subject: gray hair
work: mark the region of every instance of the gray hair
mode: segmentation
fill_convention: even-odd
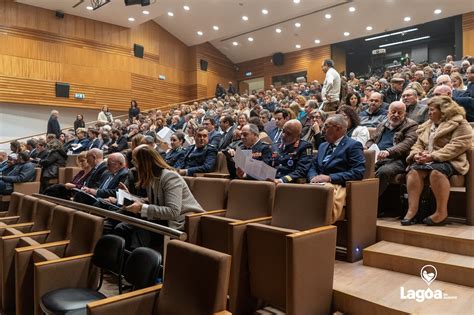
[[[346,120],[342,114],[336,114],[331,116],[325,121],[329,121],[333,123],[338,126],[342,127],[343,129],[347,129],[348,126]]]
[[[155,142],[154,138],[151,136],[148,135],[144,137],[142,141],[142,143],[147,144],[154,144]]]
[[[259,136],[260,133],[258,127],[254,124],[247,124],[248,128],[249,128],[250,132],[257,136]]]

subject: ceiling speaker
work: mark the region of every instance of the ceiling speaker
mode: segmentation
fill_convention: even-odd
[[[272,58],[272,61],[274,65],[278,66],[283,65],[284,61],[284,54],[282,53],[275,53]]]

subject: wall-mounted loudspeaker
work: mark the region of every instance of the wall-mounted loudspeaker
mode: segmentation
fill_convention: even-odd
[[[65,12],[59,11],[55,11],[55,16],[60,19],[63,19],[65,14],[63,13]]]
[[[284,61],[284,54],[282,53],[275,53],[272,58],[272,61],[274,65],[279,66],[279,65],[283,65]]]
[[[55,88],[56,92],[56,97],[60,97],[69,98],[69,95],[70,85],[67,83],[56,82]]]
[[[144,47],[140,45],[136,44],[135,43],[133,48],[134,52],[134,56],[139,58],[143,58],[144,56]]]
[[[208,61],[206,60],[200,59],[200,69],[203,71],[207,71],[208,65]]]

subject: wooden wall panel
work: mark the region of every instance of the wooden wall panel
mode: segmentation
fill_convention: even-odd
[[[276,66],[272,64],[270,56],[249,61],[238,64],[237,78],[239,81],[264,76],[265,89],[271,85],[273,76],[298,72],[303,71],[307,71],[308,80],[317,80],[321,82],[324,80],[324,74],[321,68],[321,64],[324,59],[331,58],[331,49],[329,45],[318,47],[287,53],[285,55],[284,65]],[[246,77],[245,72],[252,71],[252,77]]]
[[[473,56],[474,54],[474,12],[470,12],[462,15],[463,40],[463,56],[467,56],[468,55]]]

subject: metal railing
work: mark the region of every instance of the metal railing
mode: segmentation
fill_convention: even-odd
[[[175,106],[197,102],[201,102],[212,98],[214,97],[205,97],[207,98],[203,98],[197,99],[181,102],[170,104],[166,106],[162,107],[149,109],[143,113],[147,113],[153,110],[166,110],[174,107]],[[12,139],[5,141],[0,142],[0,145],[3,144],[9,143],[13,141],[18,141],[42,136],[46,134],[46,132],[36,134],[23,137],[19,138]],[[114,119],[120,119],[126,117],[128,117],[128,113],[124,114],[114,117]],[[61,131],[66,131],[74,128],[74,126],[67,126],[69,127],[62,128]],[[95,121],[85,123],[85,125],[90,125],[95,124],[100,121],[97,120]]]
[[[108,210],[103,209],[96,207],[54,197],[35,193],[33,196],[63,206],[77,210],[95,214],[96,215],[120,221],[148,231],[184,241],[187,239],[187,233],[165,226],[159,224],[136,218]]]

